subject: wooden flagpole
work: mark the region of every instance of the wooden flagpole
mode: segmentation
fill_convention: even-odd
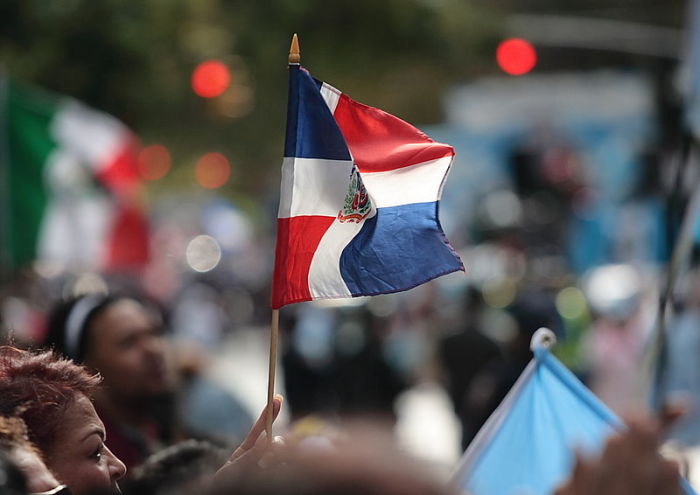
[[[274,409],[274,394],[277,354],[277,349],[279,321],[279,309],[273,309],[272,312],[270,345],[269,361],[268,382],[267,407],[265,428],[268,447],[271,444],[272,440],[272,428]]]
[[[279,324],[279,309],[272,309],[271,330],[269,361],[267,403],[265,428],[268,446],[272,441],[272,428],[274,409],[274,395],[277,355]],[[300,49],[297,34],[295,33],[292,38],[288,60],[288,64],[300,64]]]

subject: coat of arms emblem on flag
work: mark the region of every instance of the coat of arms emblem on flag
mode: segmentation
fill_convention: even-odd
[[[353,222],[357,223],[367,217],[371,212],[372,206],[367,193],[357,169],[353,167],[348,190],[343,208],[338,214],[338,218],[340,222]]]

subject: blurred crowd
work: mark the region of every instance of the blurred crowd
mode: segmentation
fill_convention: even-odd
[[[356,342],[325,356],[318,351],[314,362],[293,348],[294,335],[288,341],[283,358],[292,424],[278,430],[284,436],[271,438],[264,432],[266,408],[254,423],[228,392],[198,376],[190,354],[178,355],[173,342],[164,332],[164,320],[157,306],[141,295],[92,293],[71,298],[54,307],[48,319],[43,350],[21,350],[16,342],[0,348],[0,493],[147,494],[224,493],[247,494],[449,494],[458,490],[397,448],[392,436],[394,398],[416,377],[417,367],[400,367],[382,351],[384,333],[381,319],[364,308],[345,314],[343,320],[356,322]],[[436,352],[443,363],[447,387],[464,428],[463,440],[466,445],[528,360],[529,325],[551,325],[547,314],[524,305],[513,311],[519,329],[507,345],[499,345],[475,324],[483,309],[477,293],[471,290],[466,304],[476,318],[437,343]],[[628,430],[611,438],[599,458],[579,458],[569,479],[563,480],[557,494],[649,493],[654,494],[679,493],[679,471],[688,474],[682,456],[665,461],[657,451],[679,410],[667,410],[657,419],[631,418]],[[434,318],[428,304],[406,321],[424,324]],[[283,397],[273,398],[273,421],[283,408]],[[285,325],[300,331],[303,319],[319,315],[286,320]]]
[[[650,406],[650,389],[661,403],[685,403],[687,412],[672,428],[645,422],[621,441],[656,447],[664,440],[691,478],[693,466],[687,453],[700,443],[700,374],[697,362],[700,274],[686,269],[660,319],[660,289],[666,281],[663,263],[669,259],[664,216],[658,200],[663,185],[650,181],[650,171],[629,176],[638,183],[626,198],[597,202],[601,187],[586,169],[583,155],[559,139],[517,145],[506,158],[512,170],[508,183],[476,193],[480,206],[464,218],[455,238],[469,274],[452,274],[402,294],[299,304],[282,308],[279,363],[285,391],[285,424],[275,426],[286,438],[286,447],[265,447],[260,423],[246,401],[207,371],[213,358],[241,333],[267,334],[272,230],[226,200],[180,202],[166,198],[152,209],[151,261],[139,271],[103,273],[42,259],[7,280],[0,295],[2,351],[0,358],[0,425],[4,466],[18,468],[29,488],[17,482],[18,493],[67,485],[75,495],[105,491],[127,473],[121,488],[128,493],[189,493],[209,484],[219,466],[229,466],[215,482],[244,493],[283,493],[288,483],[301,483],[310,493],[354,493],[442,493],[442,486],[416,474],[396,450],[386,451],[397,426],[397,399],[412,388],[429,382],[443,390],[461,427],[460,446],[464,451],[531,360],[530,339],[538,327],[552,328],[561,342],[554,352],[612,409],[621,415]],[[605,493],[589,487],[574,476],[563,493]],[[581,460],[576,472],[584,478],[599,469]],[[664,359],[654,375],[651,362],[661,341]],[[246,382],[248,375],[226,376],[227,382]],[[272,217],[272,200],[260,206]],[[447,200],[448,217],[454,221],[455,211]],[[617,446],[612,457],[628,455]],[[86,457],[94,462],[82,471]]]
[[[642,75],[605,71],[571,76],[534,76],[524,81],[485,80],[453,89],[446,99],[446,125],[436,126],[431,135],[454,145],[458,153],[440,205],[443,228],[468,268],[399,294],[293,304],[281,309],[278,365],[284,397],[274,398],[275,439],[264,432],[265,416],[235,391],[252,379],[246,371],[223,377],[210,373],[214,359],[234,359],[225,352],[236,344],[236,356],[254,352],[242,334],[267,342],[278,186],[261,186],[254,201],[235,201],[219,192],[162,191],[149,197],[148,262],[131,270],[104,271],[84,263],[40,256],[22,269],[0,269],[0,494],[187,494],[455,494],[445,475],[417,451],[412,459],[397,442],[398,402],[411,390],[429,383],[448,401],[460,430],[453,443],[465,451],[533,358],[530,345],[534,331],[546,326],[557,335],[556,356],[617,414],[630,419],[627,430],[611,438],[598,457],[579,456],[557,495],[679,494],[678,474],[700,481],[700,466],[695,463],[700,440],[700,271],[696,268],[700,227],[696,211],[683,211],[697,177],[696,157],[677,156],[678,139],[656,125],[655,110],[650,80]],[[685,212],[695,226],[690,257],[683,260],[677,281],[667,271]]]
[[[644,421],[610,444],[600,460],[580,460],[562,494],[623,493],[618,487],[650,482],[659,489],[647,493],[676,493],[676,467],[692,477],[692,462],[687,453],[700,443],[700,373],[696,357],[700,276],[693,269],[683,273],[666,314],[663,380],[655,381],[649,364],[659,333],[659,291],[665,275],[654,260],[635,258],[635,249],[609,255],[610,263],[596,265],[578,275],[566,256],[566,233],[576,222],[577,187],[547,193],[547,186],[533,186],[538,197],[528,199],[528,187],[522,186],[514,200],[533,209],[555,208],[549,223],[530,224],[529,215],[510,225],[477,224],[471,235],[480,241],[460,252],[473,273],[451,275],[404,293],[348,300],[305,303],[283,308],[281,315],[280,365],[285,390],[285,423],[275,425],[286,441],[267,444],[261,422],[243,399],[207,372],[212,357],[239,333],[267,334],[267,267],[255,242],[248,220],[236,213],[244,241],[228,252],[203,250],[161,279],[169,259],[155,259],[142,278],[132,273],[102,273],[61,269],[39,262],[2,288],[3,347],[0,351],[0,450],[10,493],[45,492],[57,487],[79,494],[110,492],[119,480],[124,493],[187,493],[207,489],[214,493],[446,493],[445,481],[424,466],[419,469],[396,448],[397,399],[410,388],[429,382],[443,388],[461,427],[460,445],[464,451],[531,360],[530,339],[537,328],[548,327],[558,335],[561,344],[554,351],[608,406],[621,415],[650,407],[648,393],[652,388],[662,401],[685,406],[685,414],[672,426]],[[655,480],[612,481],[600,473],[607,464],[641,462],[643,449],[650,451],[646,462],[659,464]],[[671,467],[655,454],[663,441],[677,464]],[[230,382],[246,382],[247,375],[226,377]],[[197,263],[214,263],[211,270],[197,270]],[[621,241],[610,231],[610,250]],[[157,236],[167,227],[159,226],[152,241],[167,243]],[[623,471],[623,478],[646,472]]]

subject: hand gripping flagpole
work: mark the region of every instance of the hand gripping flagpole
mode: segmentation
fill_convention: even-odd
[[[279,321],[279,309],[272,309],[270,348],[269,358],[268,385],[266,419],[265,428],[268,446],[272,443],[272,427],[274,412],[274,393],[277,357]],[[300,52],[297,34],[295,33],[292,38],[288,60],[288,64],[300,64]]]

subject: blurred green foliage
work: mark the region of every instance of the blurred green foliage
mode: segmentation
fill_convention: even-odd
[[[221,151],[230,158],[235,172],[226,192],[254,198],[278,181],[286,113],[287,84],[286,59],[292,32],[300,34],[302,62],[314,75],[333,84],[360,101],[383,108],[419,125],[441,120],[441,94],[448,85],[493,68],[492,55],[502,17],[485,2],[458,0],[283,0],[261,1],[217,0],[1,0],[0,5],[0,61],[11,76],[77,98],[119,117],[137,132],[145,143],[163,142],[173,153],[174,170],[151,190],[184,186],[193,183],[192,167],[198,156],[207,151]],[[200,62],[212,58],[226,61],[233,70],[234,85],[223,97],[203,101],[190,88],[191,71]]]

